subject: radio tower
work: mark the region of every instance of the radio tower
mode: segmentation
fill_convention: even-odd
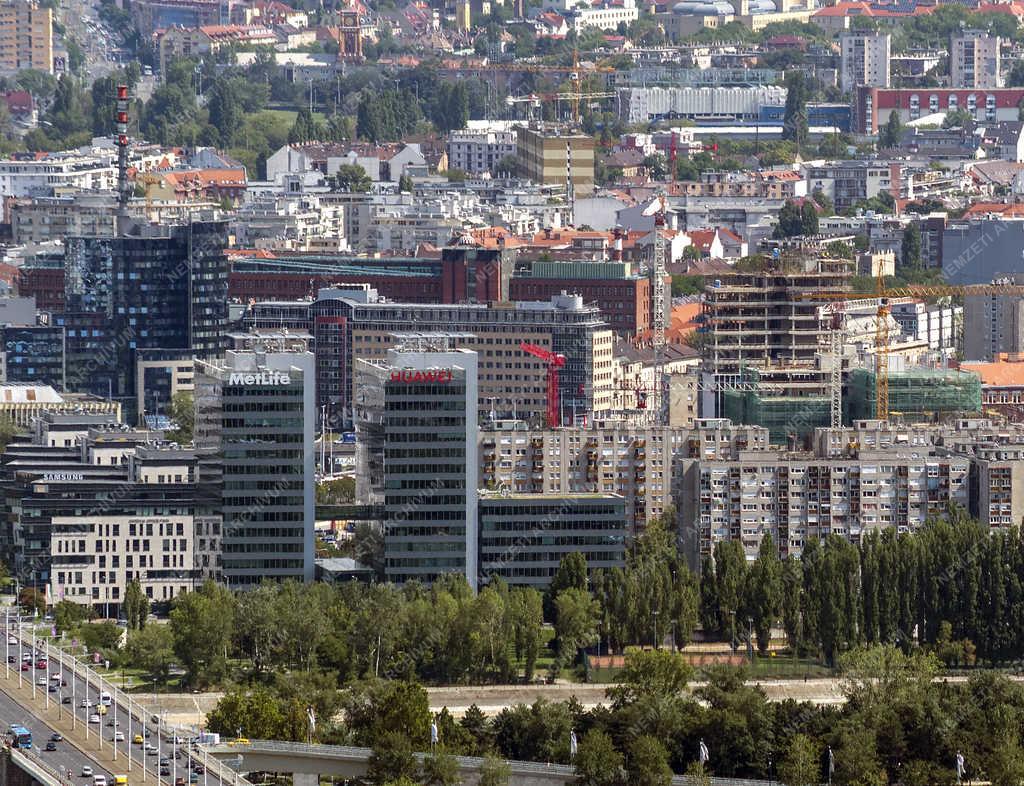
[[[122,235],[126,230],[128,216],[129,188],[127,174],[128,129],[128,113],[129,101],[127,85],[120,84],[116,88],[116,103],[115,118],[118,153],[118,232]]]

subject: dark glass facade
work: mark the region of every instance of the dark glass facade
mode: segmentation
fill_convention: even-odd
[[[31,326],[7,326],[2,328],[2,344],[5,361],[5,377],[8,382],[48,385],[59,391],[65,389],[65,361],[64,328],[59,326],[35,325]]]
[[[157,227],[157,236],[129,235],[113,238],[69,238],[66,245],[65,274],[65,312],[55,316],[55,322],[66,329],[68,389],[122,400],[134,412],[135,378],[135,353],[137,349],[188,349],[203,357],[222,351],[227,317],[226,222],[219,221],[195,222],[189,224]]]

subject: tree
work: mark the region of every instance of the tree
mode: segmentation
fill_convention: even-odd
[[[216,81],[213,86],[207,93],[207,107],[211,126],[216,130],[221,146],[226,147],[230,146],[235,136],[242,126],[244,119],[241,90],[238,82],[243,81],[232,78],[221,78]]]
[[[458,763],[453,755],[443,745],[439,745],[425,756],[422,765],[422,782],[427,786],[454,786],[460,783]]]
[[[560,592],[555,601],[555,629],[559,644],[559,653],[563,661],[574,658],[579,648],[588,646],[596,642],[596,631],[599,609],[597,602],[585,591],[573,588]]]
[[[619,676],[619,683],[607,691],[608,697],[613,701],[613,705],[619,707],[635,702],[644,697],[652,698],[677,696],[684,690],[693,674],[693,670],[682,654],[666,650],[633,650],[626,655],[624,668]]]
[[[817,209],[812,201],[805,199],[801,208],[801,226],[802,230],[801,234],[808,236],[818,235],[819,229],[819,225]]]
[[[131,580],[126,588],[122,608],[122,612],[129,630],[141,630],[144,626],[149,613],[150,606],[149,601],[142,589],[138,578]]]
[[[20,591],[18,599],[19,603],[26,611],[41,615],[45,613],[46,607],[46,595],[41,591],[32,587],[23,587]]]
[[[332,187],[338,191],[354,193],[367,193],[371,188],[373,182],[362,166],[355,164],[342,164],[332,178]]]
[[[974,120],[972,113],[964,108],[959,108],[946,113],[941,126],[946,129],[953,128],[966,128],[973,124]]]
[[[418,782],[419,768],[416,761],[411,741],[401,733],[392,731],[375,740],[368,765],[367,776],[373,784],[382,784],[407,779],[414,783]]]
[[[879,133],[879,146],[882,148],[892,148],[897,146],[901,141],[904,131],[902,120],[898,111],[892,111],[889,116],[888,120]]]
[[[561,558],[558,568],[549,585],[545,595],[545,617],[549,620],[553,619],[554,601],[561,592],[568,589],[588,590],[588,568],[585,556],[580,552],[570,552]]]
[[[787,200],[780,209],[778,216],[778,221],[772,235],[778,239],[799,236],[804,233],[804,218],[800,206],[792,200]]]
[[[412,745],[425,746],[429,741],[429,730],[431,719],[427,694],[420,684],[398,680],[371,680],[352,685],[342,693],[341,702],[347,724],[352,731],[356,744],[367,745],[391,732],[404,735]]]
[[[7,449],[6,448],[20,432],[19,429],[9,415],[0,415],[0,453]]]
[[[207,716],[206,727],[213,732],[230,736],[239,735],[264,739],[280,739],[285,716],[277,699],[266,687],[258,686],[252,689],[235,689],[225,694]]]
[[[784,112],[782,139],[796,142],[798,154],[802,145],[806,143],[808,135],[808,127],[806,105],[811,96],[811,92],[807,77],[802,70],[794,70],[788,71],[785,81],[787,96]]]
[[[169,625],[153,624],[129,633],[126,648],[126,654],[130,663],[134,666],[143,669],[154,682],[165,684],[169,678],[174,659],[174,639]]]
[[[189,391],[179,391],[173,394],[168,411],[168,417],[174,424],[174,428],[166,433],[167,439],[182,445],[192,443],[194,438],[195,411],[193,394]]]
[[[623,757],[615,748],[610,735],[598,730],[592,730],[585,733],[579,743],[574,763],[580,786],[620,786],[622,779]]]
[[[668,786],[672,783],[673,773],[669,763],[668,752],[662,743],[650,736],[644,735],[638,737],[630,744],[626,763],[627,783],[631,786]]]
[[[511,774],[511,768],[508,762],[493,755],[494,754],[488,753],[481,764],[480,775],[478,786],[508,786]]]
[[[775,544],[770,534],[765,534],[762,538],[759,548],[758,556],[747,575],[746,608],[753,619],[759,652],[766,653],[769,647],[771,629],[782,609],[782,567]]]
[[[67,600],[61,600],[53,607],[54,625],[59,633],[68,632],[81,623],[89,620],[93,613],[90,607]]]
[[[813,739],[803,734],[795,734],[792,739],[783,759],[779,765],[779,779],[788,786],[816,786],[820,781],[820,753],[818,747]]]
[[[910,223],[904,230],[901,246],[901,263],[904,268],[919,269],[921,261],[921,235],[917,223]]]
[[[288,143],[293,144],[305,143],[318,140],[321,135],[321,130],[315,118],[308,108],[303,108],[298,113],[288,136]]]
[[[236,605],[234,596],[224,587],[209,579],[198,591],[188,592],[177,597],[171,610],[169,623],[174,639],[174,650],[179,662],[186,668],[188,683],[195,685],[205,685],[219,680],[226,673],[227,659],[227,650],[232,630]]]
[[[406,174],[400,176],[398,187],[399,191],[405,193],[412,193],[414,189],[414,183],[412,177]]]

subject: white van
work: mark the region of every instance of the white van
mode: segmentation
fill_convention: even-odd
[[[99,695],[99,704],[106,706],[112,706],[112,699],[110,693],[105,691],[101,691]]]
[[[93,786],[107,786],[107,781],[105,775],[94,775],[93,780]]]

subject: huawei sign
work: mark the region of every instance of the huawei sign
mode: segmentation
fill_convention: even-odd
[[[439,370],[426,371],[412,370],[396,370],[391,372],[390,377],[390,382],[399,382],[407,384],[420,383],[449,383],[452,379],[452,372],[449,368]]]

